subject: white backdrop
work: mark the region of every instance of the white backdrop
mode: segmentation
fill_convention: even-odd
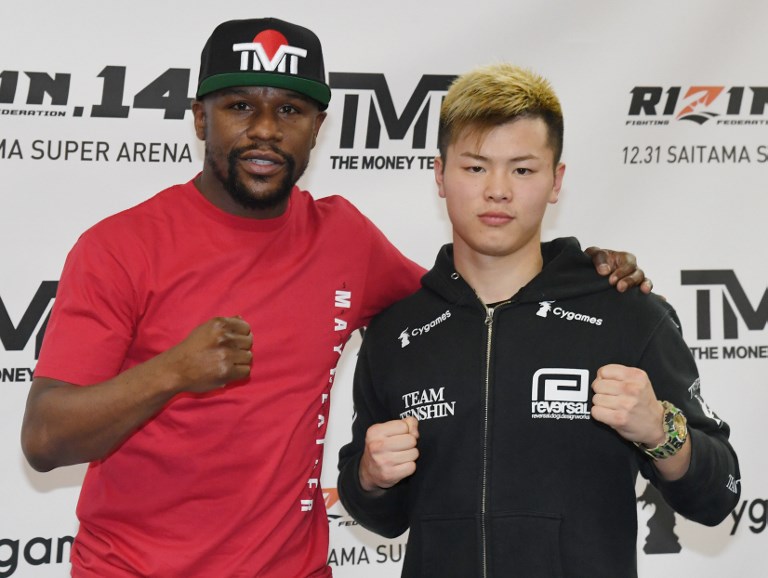
[[[275,16],[303,24],[320,35],[334,92],[327,119],[302,186],[318,197],[340,193],[356,203],[408,256],[429,267],[438,247],[449,240],[449,227],[427,161],[435,154],[437,110],[446,78],[482,64],[503,60],[530,67],[549,78],[561,98],[567,119],[564,160],[568,166],[562,199],[546,219],[545,236],[577,235],[583,243],[632,250],[661,293],[675,305],[701,369],[703,394],[711,406],[731,424],[744,475],[742,500],[732,516],[716,528],[704,528],[670,515],[650,497],[639,502],[639,574],[765,577],[768,470],[763,444],[768,356],[768,271],[766,243],[768,152],[768,71],[766,65],[768,2],[698,0],[629,2],[532,0],[459,3],[391,0],[385,4],[298,0],[273,5],[225,0],[203,6],[177,0],[119,3],[85,0],[24,2],[7,0],[0,4],[0,459],[0,577],[67,577],[70,536],[76,532],[75,506],[84,466],[39,475],[26,465],[17,442],[30,376],[64,257],[80,232],[101,218],[143,200],[168,185],[189,180],[200,168],[202,151],[183,103],[194,92],[201,47],[216,24],[231,18]],[[386,541],[354,525],[335,497],[336,454],[349,435],[351,374],[359,339],[345,350],[336,382],[323,479],[331,529],[329,560],[337,577],[398,577],[405,537]],[[379,140],[370,128],[372,119],[380,124]],[[364,168],[390,160],[392,168]]]

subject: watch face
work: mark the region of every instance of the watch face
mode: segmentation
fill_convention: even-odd
[[[678,437],[684,439],[687,433],[687,428],[686,421],[684,417],[681,413],[677,413],[674,417],[674,427]]]

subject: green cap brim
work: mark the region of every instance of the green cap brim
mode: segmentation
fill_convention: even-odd
[[[218,90],[241,86],[264,86],[288,89],[305,95],[317,101],[323,110],[327,107],[331,97],[331,92],[328,86],[320,82],[295,76],[262,72],[240,72],[236,73],[226,73],[212,76],[207,78],[199,85],[196,96],[198,99],[205,95]]]

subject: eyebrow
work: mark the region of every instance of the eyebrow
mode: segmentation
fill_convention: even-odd
[[[464,153],[459,153],[459,157],[462,157],[474,160],[485,161],[491,160],[489,158],[483,155],[469,152],[462,152]],[[539,157],[533,154],[528,154],[526,155],[522,155],[508,159],[506,159],[510,162],[519,162],[529,160],[538,160]]]

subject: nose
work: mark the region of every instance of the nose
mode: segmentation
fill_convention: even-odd
[[[269,111],[263,110],[256,110],[250,116],[248,120],[247,135],[251,140],[260,141],[278,141],[282,139],[282,131],[277,117]]]
[[[499,170],[489,171],[486,187],[486,199],[498,202],[509,201],[512,197],[512,180],[506,171]]]

